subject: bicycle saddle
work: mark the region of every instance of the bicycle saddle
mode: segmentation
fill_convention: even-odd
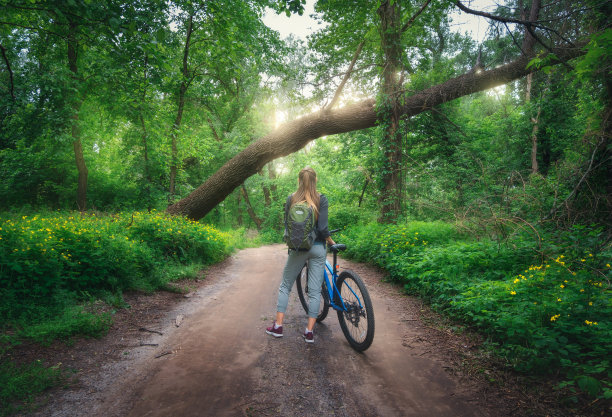
[[[346,245],[344,244],[336,244],[330,246],[330,250],[335,253],[346,249]]]

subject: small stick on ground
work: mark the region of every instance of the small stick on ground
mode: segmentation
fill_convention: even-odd
[[[138,330],[140,331],[154,333],[161,335],[163,335],[163,333],[155,330],[152,330],[142,327],[141,326]]]

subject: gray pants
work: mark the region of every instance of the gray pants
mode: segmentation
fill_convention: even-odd
[[[278,312],[285,313],[288,304],[289,294],[298,275],[307,260],[309,260],[308,269],[308,301],[309,309],[308,316],[314,318],[318,316],[325,261],[326,259],[326,251],[325,244],[315,243],[309,251],[289,251],[287,262],[284,269],[278,297],[277,308]]]

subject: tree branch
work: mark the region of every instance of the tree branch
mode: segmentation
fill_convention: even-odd
[[[342,133],[374,127],[378,119],[375,99],[371,98],[339,109],[327,111],[319,111],[286,123],[270,133],[252,143],[226,163],[193,192],[167,209],[167,213],[184,215],[193,219],[200,219],[226,198],[250,176],[257,173],[267,163],[277,158],[288,155],[301,149],[313,140],[326,135]],[[468,73],[414,94],[406,98],[398,110],[402,115],[413,116],[428,110],[437,105],[474,93],[495,87],[523,77],[538,70],[533,66],[526,68],[535,55],[520,56],[514,61],[500,67],[478,73]],[[555,49],[556,63],[583,55],[585,51],[581,48],[563,48]]]
[[[460,0],[456,0],[455,3],[459,9],[467,13],[487,18],[496,21],[504,23],[512,23],[524,26],[529,33],[536,41],[544,46],[547,50],[551,51],[550,47],[543,42],[536,34],[532,28],[538,28],[555,33],[557,36],[569,45],[573,47],[575,46],[572,42],[566,39],[553,29],[543,25],[537,21],[537,17],[532,21],[528,21],[521,19],[517,19],[509,17],[503,17],[484,12],[471,9],[462,4]],[[536,6],[539,12],[539,1],[537,1],[538,5]],[[534,9],[533,4],[532,6],[532,12]]]
[[[347,71],[344,76],[333,97],[331,101],[323,110],[327,111],[331,110],[335,105],[339,99],[343,89],[351,74],[353,70],[355,64],[361,52],[365,42],[364,38],[359,44],[354,54],[351,62]]]
[[[6,54],[6,48],[0,44],[0,50],[2,54],[2,56],[5,62],[9,75],[9,90],[12,100],[15,101],[14,88],[14,82],[13,73],[11,68],[10,63]]]
[[[255,224],[258,231],[259,229],[260,231],[263,221],[256,214],[250,202],[246,188],[244,184],[242,184],[241,189],[242,195],[245,202],[247,206],[247,211],[249,215]]]
[[[217,142],[221,142],[221,140],[214,126],[210,117],[207,117],[207,120],[209,127],[211,130],[215,139]]]
[[[24,29],[33,30],[39,32],[47,33],[58,37],[63,39],[67,39],[67,36],[58,34],[58,33],[48,30],[40,28],[22,25],[10,22],[0,21],[0,24],[17,27]]]
[[[414,22],[418,17],[426,8],[431,1],[432,0],[426,0],[425,2],[419,10],[405,23],[401,29],[401,33],[405,32]]]

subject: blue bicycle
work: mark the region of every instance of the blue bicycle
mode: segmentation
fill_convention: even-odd
[[[327,316],[330,307],[337,311],[339,323],[345,337],[354,349],[361,352],[369,348],[374,338],[374,315],[372,303],[368,292],[361,278],[354,272],[350,270],[344,270],[338,276],[337,253],[347,248],[345,244],[336,244],[329,247],[333,255],[333,267],[326,259],[326,266],[324,270],[324,279],[321,294],[321,302],[317,322],[322,322]],[[299,298],[304,310],[308,313],[308,264],[306,263],[298,275],[296,283]],[[336,232],[341,229],[337,229],[330,232]]]

